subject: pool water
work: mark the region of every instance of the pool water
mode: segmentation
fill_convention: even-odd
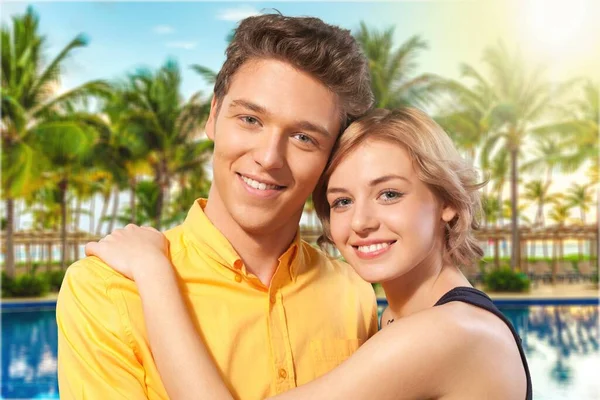
[[[600,365],[598,318],[599,306],[552,306],[500,307],[501,311],[511,320],[522,338],[527,353],[532,376],[534,396],[535,400],[600,400],[600,380],[598,376]],[[57,369],[57,328],[53,308],[29,311],[2,311],[2,347],[1,394],[3,399],[58,398]]]
[[[58,398],[57,365],[57,327],[54,308],[40,310],[30,311],[2,311],[2,356],[1,379],[1,395],[3,399],[31,399]]]

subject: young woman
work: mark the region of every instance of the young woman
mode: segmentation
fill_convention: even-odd
[[[313,197],[324,231],[320,244],[333,243],[361,277],[370,282],[381,282],[389,304],[382,317],[382,329],[341,365],[312,382],[276,396],[282,399],[478,399],[521,400],[532,398],[530,376],[520,340],[513,328],[485,294],[471,287],[458,267],[477,261],[483,254],[473,235],[480,206],[477,190],[481,187],[474,169],[462,160],[444,131],[424,113],[414,109],[376,110],[352,124],[341,137]],[[166,254],[167,244],[162,234],[153,229],[129,226],[87,246],[87,254],[97,256],[136,282],[142,299],[150,343],[167,392],[174,399],[232,399],[194,327],[179,293],[176,279]]]

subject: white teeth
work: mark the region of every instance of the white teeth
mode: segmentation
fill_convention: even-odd
[[[279,187],[280,186],[274,185],[268,185],[264,183],[253,180],[242,175],[240,175],[244,182],[250,186],[256,189],[261,190],[274,189],[278,189]]]
[[[358,246],[358,250],[363,253],[370,253],[381,250],[390,246],[390,244],[388,243],[377,243],[379,244],[374,244],[367,246]]]

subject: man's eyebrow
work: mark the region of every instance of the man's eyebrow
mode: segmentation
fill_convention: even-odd
[[[320,125],[315,124],[309,121],[303,120],[295,123],[295,125],[298,129],[313,132],[319,133],[321,135],[327,138],[330,138],[334,136],[324,127]]]
[[[256,113],[268,116],[270,115],[270,112],[263,106],[248,100],[244,99],[236,99],[229,104],[229,108],[241,107],[247,109]],[[294,125],[295,129],[304,130],[317,133],[323,136],[329,138],[334,136],[324,127],[306,120],[295,121]]]
[[[237,99],[235,100],[234,100],[230,103],[229,108],[241,107],[252,111],[258,113],[265,115],[269,115],[269,113],[265,107],[247,100],[243,99]]]

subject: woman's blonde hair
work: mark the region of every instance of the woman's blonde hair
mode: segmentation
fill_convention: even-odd
[[[317,242],[322,246],[333,243],[330,232],[330,209],[326,196],[327,186],[332,173],[345,158],[367,141],[380,140],[403,146],[409,153],[418,176],[443,203],[455,209],[457,214],[446,226],[445,241],[445,248],[451,261],[458,266],[468,265],[483,256],[483,251],[474,236],[474,231],[479,228],[479,218],[481,214],[481,204],[478,190],[487,182],[479,182],[476,170],[460,156],[446,132],[434,121],[422,111],[412,108],[403,108],[394,110],[376,109],[351,124],[341,136],[334,149],[328,164],[313,194],[314,206],[323,228],[323,234]]]

